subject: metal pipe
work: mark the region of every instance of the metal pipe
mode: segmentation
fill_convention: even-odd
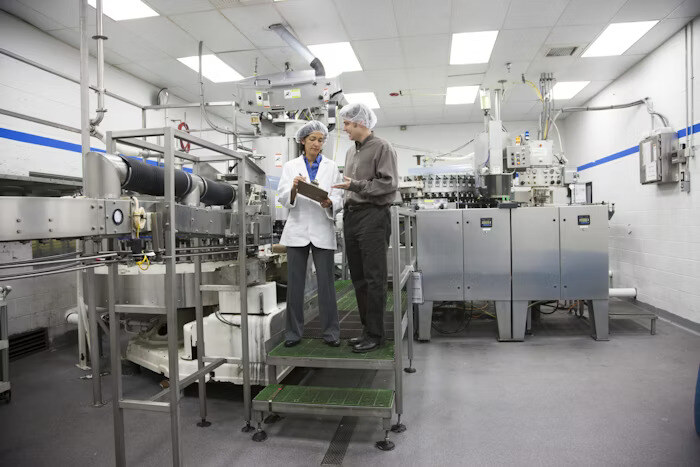
[[[317,77],[325,76],[325,69],[321,61],[303,44],[293,35],[289,31],[284,25],[277,23],[269,26],[269,29],[275,32],[291,47],[308,62],[310,67],[314,70]]]
[[[593,111],[597,111],[619,109],[632,107],[645,104],[647,103],[647,98],[623,104],[612,105],[608,106],[599,106],[577,107],[572,107],[564,108],[560,109],[560,112],[570,112]]]
[[[106,110],[104,106],[104,95],[105,91],[104,86],[104,40],[107,38],[104,36],[103,25],[103,0],[96,0],[96,35],[92,37],[97,41],[97,86],[98,100],[96,112],[97,113],[96,118],[90,120],[91,126],[96,127],[102,122]]]
[[[80,103],[81,125],[81,139],[83,190],[84,193],[90,192],[89,179],[86,175],[88,173],[87,160],[87,153],[90,152],[90,130],[89,105],[89,76],[88,59],[89,61],[88,46],[87,15],[87,0],[78,0],[79,4],[80,18],[79,22],[80,26]]]
[[[637,288],[609,288],[609,297],[635,298],[636,298],[637,294]]]
[[[0,108],[0,114],[44,125],[80,134],[81,130],[78,128],[68,126],[63,124],[42,119],[24,114],[19,113],[5,109]]]
[[[39,69],[77,84],[80,84],[80,80],[69,75],[29,59],[3,48],[0,48],[0,54],[10,57],[16,60]],[[143,109],[144,107],[136,102],[128,99],[124,97],[105,90],[105,95],[138,108]],[[89,88],[94,91],[98,91],[98,87],[90,85]]]
[[[249,341],[248,311],[247,308],[247,293],[246,289],[243,285],[247,283],[246,254],[247,224],[246,219],[245,180],[247,164],[243,163],[239,163],[237,171],[241,186],[237,205],[240,218],[238,236],[238,243],[239,251],[238,258],[240,291],[239,295],[240,301],[241,327],[241,351],[243,379],[244,418],[246,423],[244,430],[249,429],[252,416],[252,404],[250,374]]]
[[[198,57],[199,65],[198,70],[200,89],[200,106],[201,112],[209,126],[219,132],[225,134],[230,134],[235,135],[235,132],[225,129],[219,127],[211,121],[205,106],[204,103],[204,86],[202,72],[202,57],[203,41],[199,41],[198,50]]]
[[[23,267],[44,265],[57,264],[71,262],[77,262],[96,259],[112,257],[117,255],[117,253],[109,253],[107,254],[102,254],[83,257],[62,259],[44,260],[42,259],[38,261],[29,262],[25,262],[7,263],[0,265],[0,269],[5,269],[19,267]],[[75,255],[75,253],[70,253],[70,255]]]
[[[174,109],[193,108],[197,108],[201,106],[201,103],[185,103],[183,104],[161,104],[144,106],[143,109],[146,110],[153,110]],[[228,107],[232,105],[232,103],[205,103],[204,105],[207,107]],[[190,131],[199,131],[197,130],[191,129]]]
[[[60,269],[54,269],[47,271],[41,271],[29,273],[15,275],[9,276],[4,276],[0,278],[1,280],[6,281],[16,280],[44,276],[76,271],[88,270],[105,265],[103,264],[95,264],[91,265],[85,265],[73,267],[68,267]]]

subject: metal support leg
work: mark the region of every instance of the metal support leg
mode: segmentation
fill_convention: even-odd
[[[267,439],[267,435],[266,432],[262,429],[263,415],[263,411],[259,412],[260,416],[260,418],[257,425],[256,433],[253,434],[252,439],[253,441],[257,442],[261,442]]]
[[[376,442],[375,445],[378,449],[385,451],[390,451],[395,448],[395,444],[389,439],[389,435],[390,431],[389,427],[391,424],[391,419],[382,419],[383,427],[385,431],[385,435],[383,440]]]
[[[95,275],[94,268],[88,268],[85,273],[85,277],[87,293],[88,323],[90,346],[89,351],[92,380],[93,406],[100,407],[104,405],[102,398],[100,353],[98,319],[96,307],[95,284]],[[93,241],[87,240],[85,243],[86,254],[91,255],[95,253],[95,246]]]
[[[180,393],[179,372],[179,352],[176,289],[176,236],[174,180],[174,140],[172,128],[166,128],[164,135],[165,188],[166,216],[165,224],[166,236],[166,250],[165,301],[167,317],[167,330],[169,377],[170,390],[169,394],[171,426],[172,462],[173,466],[179,466],[181,457],[180,430],[179,421],[180,417],[179,398]]]
[[[403,412],[402,365],[403,353],[402,355],[403,332],[402,320],[401,293],[401,286],[400,282],[401,278],[400,243],[399,214],[397,207],[391,207],[391,236],[392,258],[393,269],[392,276],[393,307],[394,325],[394,366],[395,388],[395,407],[396,413],[400,416]]]
[[[596,341],[605,341],[609,340],[609,310],[608,312],[609,303],[609,299],[599,299],[597,300],[589,300],[588,302],[590,319],[593,333],[592,336]]]
[[[254,429],[251,425],[252,413],[252,404],[250,374],[249,339],[247,300],[246,243],[246,239],[247,231],[245,210],[246,202],[245,179],[246,173],[246,163],[244,159],[238,165],[238,176],[239,184],[238,188],[237,205],[240,220],[239,225],[239,245],[238,256],[240,295],[241,331],[241,340],[242,350],[241,355],[243,375],[243,390],[244,414],[245,424],[241,431],[245,432],[249,432]]]
[[[495,301],[496,312],[497,318],[499,335],[498,340],[501,342],[524,341],[528,310],[528,302],[521,300],[514,300],[512,301]]]
[[[427,300],[423,303],[418,305],[418,340],[422,342],[428,342],[431,338],[433,306],[433,302]]]
[[[407,304],[406,308],[407,322],[407,341],[409,366],[403,370],[407,373],[414,373],[417,371],[413,366],[414,326],[413,317],[414,319],[413,289],[412,278],[410,278],[407,286]],[[410,217],[406,218],[405,227],[405,242],[406,264],[412,264],[411,246],[413,242],[413,236],[412,225],[413,221]]]
[[[204,368],[205,345],[204,338],[203,311],[201,285],[202,285],[201,256],[194,256],[193,260],[194,266],[194,280],[196,289],[195,296],[196,329],[197,341],[196,345],[198,370]],[[199,408],[200,420],[196,425],[200,427],[207,427],[211,425],[211,422],[207,421],[206,377],[203,373],[198,380]],[[193,244],[195,248],[200,246],[200,239],[194,239]]]
[[[407,340],[408,352],[409,366],[403,369],[405,372],[411,374],[416,372],[416,370],[413,366],[414,348],[414,322],[413,324],[414,306],[411,299],[408,301],[407,320]]]
[[[126,462],[125,435],[123,410],[120,405],[123,396],[122,387],[122,379],[121,356],[120,333],[119,319],[116,313],[116,286],[118,270],[118,265],[114,263],[108,266],[108,304],[109,320],[111,367],[113,400],[112,399],[113,412],[115,455],[115,462],[118,467],[125,466]]]

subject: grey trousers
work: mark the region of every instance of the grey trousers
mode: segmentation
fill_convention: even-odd
[[[317,248],[310,243],[303,247],[287,247],[288,277],[286,322],[285,340],[297,341],[303,337],[304,315],[304,296],[306,272],[309,250],[311,250],[316,271],[318,285],[319,313],[322,330],[322,336],[325,341],[335,341],[339,339],[340,332],[334,281],[334,250]]]

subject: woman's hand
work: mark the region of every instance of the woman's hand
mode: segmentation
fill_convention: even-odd
[[[344,177],[344,182],[339,184],[333,185],[332,188],[337,188],[347,190],[350,188],[350,185],[352,181],[352,179],[348,177]]]
[[[328,198],[327,198],[320,202],[322,208],[331,208],[332,206],[332,201]]]
[[[306,181],[306,177],[299,175],[293,179],[293,188],[296,190],[298,187],[298,182],[301,181]]]

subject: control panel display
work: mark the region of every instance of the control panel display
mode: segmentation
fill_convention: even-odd
[[[493,223],[492,218],[481,218],[480,220],[480,224],[481,228],[491,228],[493,227]]]
[[[581,226],[589,226],[591,222],[590,215],[579,215],[578,218],[578,225]]]

